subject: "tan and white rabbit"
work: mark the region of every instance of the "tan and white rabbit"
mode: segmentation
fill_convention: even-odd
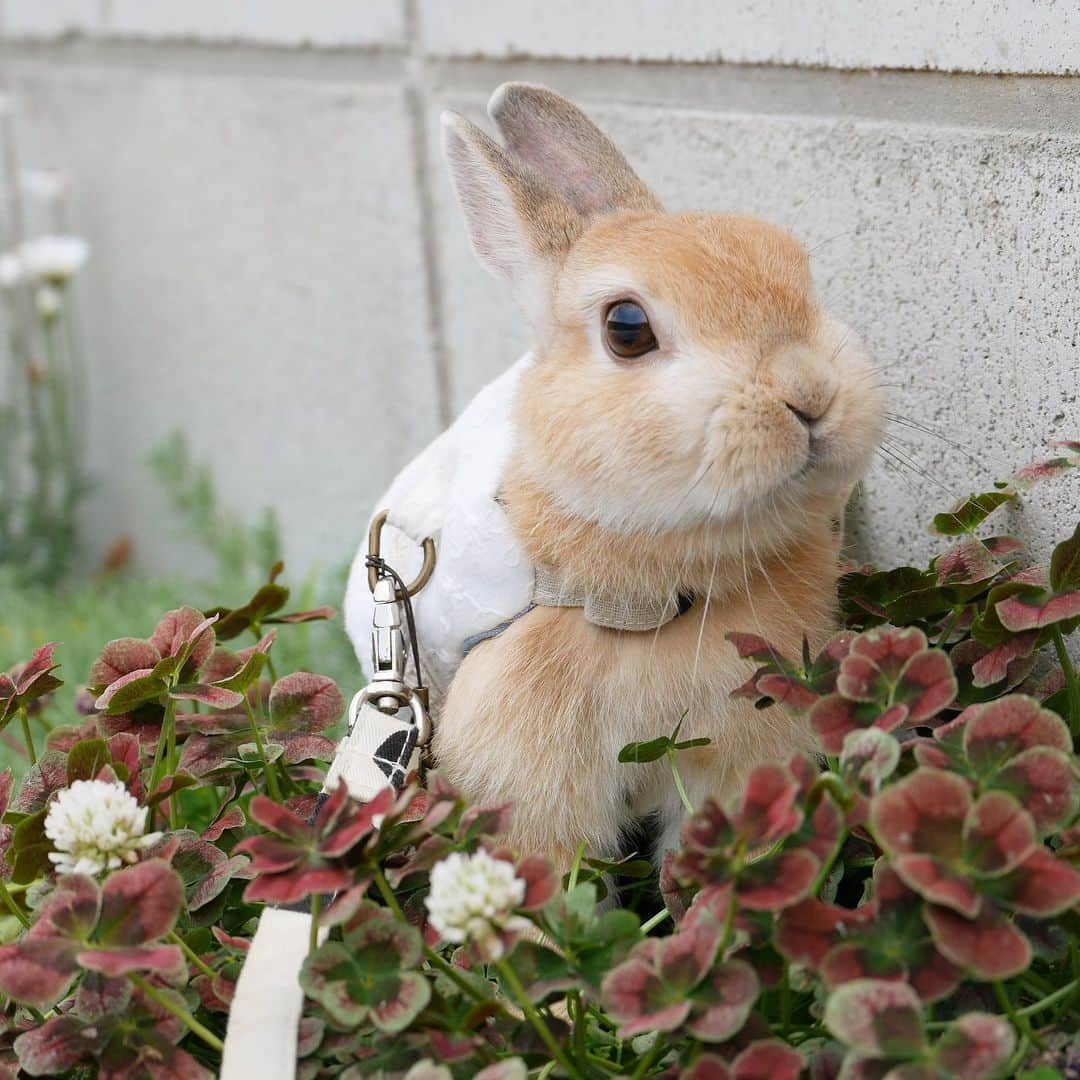
[[[403,472],[381,504],[400,531],[390,559],[415,560],[414,543],[432,534],[441,553],[435,580],[416,599],[421,639],[437,696],[434,753],[438,769],[473,802],[514,801],[511,844],[567,862],[583,838],[597,855],[615,856],[627,824],[654,811],[661,817],[659,851],[676,844],[684,813],[666,763],[622,765],[616,759],[622,745],[669,732],[684,713],[681,737],[709,737],[709,746],[681,753],[678,762],[691,801],[732,796],[752,766],[813,746],[810,730],[779,708],[761,711],[729,694],[749,673],[724,636],[733,630],[755,632],[794,654],[805,632],[820,645],[834,618],[838,541],[835,522],[881,437],[881,395],[856,337],[821,308],[814,292],[806,251],[791,235],[763,221],[729,214],[664,212],[612,143],[574,106],[545,87],[512,82],[497,89],[488,108],[506,147],[457,114],[443,116],[444,149],[473,248],[482,264],[509,283],[532,332],[533,351],[481,393],[457,423]],[[369,643],[370,603],[360,552],[346,603],[348,627],[362,657]]]

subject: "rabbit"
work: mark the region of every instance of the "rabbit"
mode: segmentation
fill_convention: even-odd
[[[543,86],[511,82],[496,89],[487,109],[506,146],[452,111],[442,116],[443,148],[472,247],[481,264],[509,284],[532,338],[532,350],[474,401],[456,425],[405,470],[380,505],[391,508],[414,499],[421,510],[402,509],[396,553],[401,559],[425,535],[434,535],[448,576],[422,616],[423,591],[416,599],[422,643],[427,630],[437,693],[433,755],[438,771],[475,803],[513,802],[509,843],[519,850],[544,853],[565,870],[582,840],[595,857],[617,858],[629,825],[646,816],[658,818],[656,856],[677,845],[686,812],[667,763],[619,764],[621,746],[670,732],[682,717],[680,739],[708,738],[708,745],[679,752],[677,762],[690,803],[732,799],[754,766],[815,749],[810,726],[779,708],[760,711],[731,693],[750,673],[725,636],[732,631],[756,632],[783,651],[798,654],[804,633],[819,646],[834,629],[840,540],[837,522],[881,439],[883,403],[873,369],[855,335],[823,309],[814,292],[807,252],[793,236],[760,219],[721,213],[666,213],[611,141],[573,104]],[[358,556],[345,606],[358,645],[368,639],[365,569]],[[477,599],[460,622],[475,635],[449,630],[461,603],[486,589],[503,600]],[[462,574],[480,581],[471,593]]]

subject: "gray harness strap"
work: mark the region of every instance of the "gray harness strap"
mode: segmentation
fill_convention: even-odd
[[[693,603],[693,597],[675,592],[664,598],[641,596],[622,597],[596,596],[567,588],[553,571],[538,565],[534,573],[533,602],[510,618],[487,630],[467,637],[463,643],[463,653],[466,657],[472,649],[483,642],[501,635],[516,621],[537,607],[568,607],[581,608],[586,619],[595,625],[609,629],[638,632],[658,629],[688,611]]]

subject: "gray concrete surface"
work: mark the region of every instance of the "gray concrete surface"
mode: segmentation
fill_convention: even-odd
[[[510,77],[543,81],[579,101],[609,130],[670,209],[705,208],[759,213],[788,226],[810,246],[820,292],[863,336],[886,373],[899,423],[890,436],[919,471],[879,463],[853,515],[860,550],[884,561],[928,555],[935,543],[917,522],[1041,452],[1047,440],[1080,435],[1080,78],[1043,75],[1080,69],[1073,5],[1010,2],[899,5],[818,0],[787,24],[759,3],[620,4],[620,20],[605,20],[602,6],[379,0],[362,20],[348,3],[179,4],[156,0],[2,0],[8,35],[0,56],[18,99],[24,159],[67,167],[74,177],[73,219],[95,247],[79,291],[91,352],[90,463],[100,482],[86,517],[96,550],[119,531],[136,534],[143,566],[170,570],[190,558],[174,517],[140,465],[150,447],[178,423],[214,462],[222,491],[241,507],[277,506],[292,563],[334,565],[349,557],[372,501],[391,474],[525,344],[510,297],[472,261],[438,153],[437,112],[449,105],[480,120],[489,90]],[[1035,491],[1009,522],[1042,549],[1077,520],[1080,476]],[[970,71],[829,71],[873,65]]]

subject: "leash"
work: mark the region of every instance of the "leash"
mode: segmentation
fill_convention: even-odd
[[[348,709],[348,726],[328,770],[315,813],[343,779],[353,800],[368,801],[388,786],[400,790],[432,733],[411,599],[429,580],[436,560],[433,540],[423,541],[424,567],[409,586],[380,555],[380,535],[388,514],[384,511],[372,521],[366,562],[374,606],[371,637],[373,676],[354,696]],[[263,911],[231,1002],[220,1080],[296,1080],[297,1039],[304,998],[298,977],[308,951],[312,916],[307,912],[268,907]],[[411,651],[416,680],[408,679],[407,659]],[[327,929],[318,931],[319,944],[326,938]]]

